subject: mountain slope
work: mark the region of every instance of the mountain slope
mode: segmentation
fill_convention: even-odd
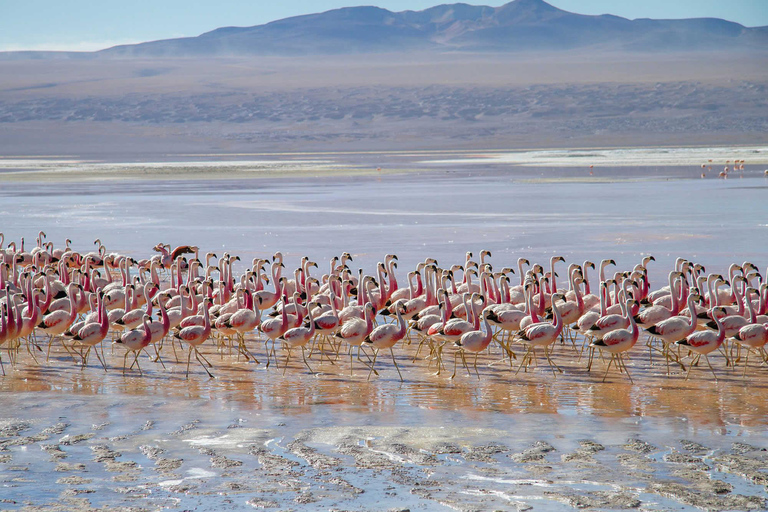
[[[540,0],[515,0],[497,8],[459,3],[441,5],[421,11],[393,12],[376,7],[353,7],[288,18],[257,26],[220,28],[197,36],[113,47],[90,55],[94,57],[194,57],[206,56],[355,54],[377,52],[450,51],[513,52],[535,50],[569,50],[583,48],[595,48],[622,51],[720,51],[768,49],[768,27],[747,28],[739,24],[719,19],[654,20],[648,19],[631,20],[611,15],[590,16],[567,12]],[[48,54],[25,53],[26,58],[47,58]],[[89,54],[66,54],[72,56]]]

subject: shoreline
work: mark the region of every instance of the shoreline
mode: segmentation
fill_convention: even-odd
[[[196,180],[345,177],[364,177],[421,172],[456,171],[476,172],[481,165],[489,172],[501,169],[540,171],[549,168],[564,172],[581,169],[594,170],[639,168],[646,169],[666,167],[678,170],[689,167],[702,168],[711,177],[737,159],[746,159],[747,175],[762,173],[761,167],[768,164],[768,146],[729,146],[716,147],[656,147],[504,150],[498,149],[476,151],[466,150],[264,153],[206,154],[190,154],[168,155],[178,160],[146,162],[111,162],[64,158],[60,155],[45,157],[0,157],[0,182],[83,182],[106,179],[111,181],[138,180],[156,181],[181,179]],[[200,157],[214,157],[210,160],[199,160]],[[183,158],[196,158],[188,162]],[[689,177],[699,177],[697,172]],[[581,181],[586,176],[576,176]]]

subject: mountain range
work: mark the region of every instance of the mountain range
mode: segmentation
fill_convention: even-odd
[[[221,28],[196,36],[117,46],[96,52],[7,52],[5,58],[43,58],[56,56],[74,58],[115,58],[290,55],[327,55],[415,51],[464,52],[518,52],[535,50],[558,51],[580,49],[645,52],[768,50],[768,27],[747,28],[737,23],[715,18],[701,18],[676,20],[628,19],[612,15],[582,15],[561,10],[541,0],[514,0],[500,7],[478,6],[459,3],[436,6],[425,10],[396,12],[371,6],[343,8],[315,14],[292,17],[257,26]]]

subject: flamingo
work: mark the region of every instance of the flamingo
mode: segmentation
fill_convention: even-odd
[[[698,331],[693,333],[684,339],[676,343],[685,347],[696,354],[695,358],[689,366],[688,372],[686,374],[686,380],[688,379],[691,370],[699,361],[702,355],[704,356],[710,369],[717,380],[717,376],[708,359],[708,354],[719,348],[722,344],[725,338],[725,331],[720,320],[727,314],[725,308],[721,306],[715,306],[712,316],[717,326],[717,331]],[[719,312],[719,315],[714,314]]]
[[[367,302],[364,309],[365,312],[364,319],[357,318],[353,318],[343,324],[339,330],[334,336],[346,342],[350,347],[349,353],[350,357],[350,375],[352,375],[353,369],[353,360],[352,347],[358,347],[358,360],[360,360],[359,352],[365,339],[373,330],[373,324],[372,319],[375,312],[373,305]]]
[[[129,329],[134,329],[140,325],[143,321],[143,316],[146,315],[151,317],[152,311],[152,301],[149,299],[153,292],[159,289],[159,286],[152,284],[152,285],[144,287],[143,292],[145,300],[146,308],[145,310],[139,309],[134,309],[126,313],[119,319],[114,322],[116,324]]]
[[[628,329],[618,329],[608,332],[600,339],[595,340],[590,346],[605,350],[611,353],[611,357],[603,379],[604,383],[611,365],[615,359],[617,365],[621,371],[623,369],[630,381],[633,382],[625,363],[623,359],[623,353],[631,349],[636,343],[639,337],[639,329],[631,312],[631,307],[637,302],[633,299],[628,299],[626,307],[626,314],[629,325]]]
[[[70,283],[67,288],[69,297],[70,305],[69,310],[59,310],[48,314],[43,317],[41,322],[37,327],[50,336],[48,353],[50,349],[54,337],[60,336],[66,332],[73,323],[77,315],[76,304],[76,296],[77,292],[84,293],[79,285],[74,283]]]
[[[124,332],[116,343],[124,345],[126,351],[124,358],[123,373],[125,373],[127,366],[127,357],[130,352],[134,352],[134,361],[131,366],[131,369],[135,363],[141,375],[143,373],[138,362],[138,357],[141,351],[147,347],[151,341],[152,336],[150,328],[150,316],[145,313],[142,319],[143,325],[143,329],[136,329]]]
[[[314,320],[311,320],[318,335],[322,337],[321,346],[321,351],[325,340],[328,340],[328,336],[335,334],[339,328],[340,322],[338,311],[336,305],[336,298],[332,287],[329,288],[330,296],[330,304],[331,310],[323,313],[317,316],[313,316]]]
[[[662,340],[665,346],[664,354],[667,360],[667,368],[669,360],[668,346],[687,337],[695,331],[698,325],[695,310],[695,301],[703,301],[703,297],[695,293],[690,293],[687,299],[687,304],[690,315],[688,317],[680,315],[672,317],[648,328],[647,331],[656,337]]]
[[[763,355],[763,359],[766,360],[765,353],[763,348],[768,341],[768,325],[760,323],[753,323],[743,326],[733,338],[740,346],[745,347],[747,351],[743,376],[745,376],[747,370],[749,353],[753,350],[759,351]]]
[[[477,361],[479,353],[488,348],[492,340],[492,333],[491,326],[487,318],[488,310],[485,310],[482,315],[482,318],[485,330],[476,330],[465,333],[460,338],[455,344],[458,348],[454,356],[454,371],[451,379],[455,378],[457,362],[457,357],[460,355],[466,368],[466,361],[464,357],[464,352],[470,352],[475,354],[474,362],[474,366],[477,377],[480,378],[477,368]]]
[[[628,310],[626,302],[628,298],[628,293],[624,292],[625,300],[620,300],[619,303],[621,314],[608,314],[599,318],[589,329],[589,336],[600,340],[604,335],[613,330],[620,329],[625,329],[629,326],[629,322],[626,316]],[[625,290],[629,280],[625,278]]]
[[[403,316],[405,309],[405,301],[401,300],[395,303],[396,307],[397,324],[387,324],[376,327],[363,341],[369,344],[375,348],[374,357],[368,377],[369,379],[374,369],[377,356],[380,350],[385,349],[389,349],[394,365],[398,372],[401,382],[403,382],[403,378],[395,358],[392,348],[396,343],[404,338],[406,333],[406,325]]]
[[[245,342],[244,335],[252,331],[257,328],[261,321],[261,316],[259,308],[255,304],[252,293],[246,289],[244,290],[245,302],[244,307],[232,314],[226,322],[226,326],[234,330],[239,335],[239,347],[241,352],[248,358],[252,358],[256,364],[259,364],[258,360],[249,353],[245,347]]]
[[[306,344],[312,339],[315,334],[315,325],[313,319],[311,307],[308,312],[309,327],[300,326],[287,330],[283,335],[278,338],[288,347],[283,373],[285,374],[290,356],[290,350],[296,347],[300,347],[302,351],[302,355],[304,363],[312,375],[314,372],[306,360],[305,349]]]
[[[93,347],[103,342],[107,335],[109,330],[109,323],[106,306],[103,293],[98,293],[98,305],[99,317],[98,322],[86,323],[79,329],[73,340],[84,346],[88,347],[85,353],[82,357],[82,366],[84,367],[87,363],[87,357]],[[104,368],[105,372],[108,371],[103,356],[103,344],[102,346],[102,357],[99,356],[98,350],[95,351],[97,358]]]
[[[465,292],[462,297],[465,308],[467,312],[467,320],[456,318],[448,321],[435,333],[435,338],[445,343],[454,343],[459,340],[461,336],[465,333],[479,328],[479,322],[476,324],[474,320],[474,302],[480,295],[474,292],[470,298]]]
[[[556,297],[564,298],[564,294],[556,293],[552,295],[552,308],[554,315],[554,323],[540,322],[529,326],[518,339],[529,346],[516,373],[518,373],[527,360],[529,365],[535,355],[535,351],[537,347],[544,347],[544,352],[552,370],[553,375],[555,375],[555,367],[561,374],[562,371],[551,359],[548,349],[561,333],[563,328],[563,324],[559,309],[555,301]]]
[[[266,335],[268,339],[272,341],[272,350],[270,351],[268,346],[266,347],[268,356],[267,365],[267,369],[269,366],[269,356],[270,352],[274,353],[274,344],[275,340],[284,334],[290,327],[286,308],[282,308],[280,319],[273,318],[263,321],[258,327],[261,332]],[[284,294],[282,299],[285,304],[287,301],[287,296]]]
[[[202,326],[195,325],[183,328],[178,332],[174,334],[176,338],[189,344],[189,348],[186,377],[189,378],[189,369],[192,353],[194,350],[195,357],[208,374],[211,379],[213,376],[200,358],[205,359],[199,351],[197,347],[201,345],[210,336],[211,330],[211,326],[209,314],[209,310],[212,304],[212,299],[207,297],[203,301],[203,316],[204,322]]]

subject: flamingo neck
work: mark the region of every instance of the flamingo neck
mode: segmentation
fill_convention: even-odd
[[[555,338],[559,335],[563,328],[562,316],[561,315],[559,309],[553,300],[552,304],[552,308],[554,313],[554,319],[553,326],[555,329]]]
[[[500,278],[500,293],[501,303],[510,303],[509,288],[506,278]]]
[[[687,304],[689,311],[690,315],[690,319],[688,324],[688,328],[691,329],[695,328],[697,324],[697,315],[694,302],[693,296],[689,295],[687,300]]]
[[[551,260],[551,279],[552,293],[555,293],[557,290],[556,278],[555,267],[555,262],[554,258],[552,259]]]
[[[524,288],[524,280],[523,263],[523,259],[519,259],[518,262],[518,268],[520,276],[520,286]]]
[[[747,309],[749,313],[750,323],[754,324],[758,320],[756,319],[756,315],[750,296],[751,294],[747,293],[745,299]]]
[[[584,288],[584,292],[587,296],[591,293],[590,284],[588,278],[588,266],[585,262],[582,269]]]
[[[388,298],[398,289],[398,285],[395,272],[394,263],[394,259],[390,259],[388,266],[388,272],[390,281],[389,282],[389,287],[387,292]]]

